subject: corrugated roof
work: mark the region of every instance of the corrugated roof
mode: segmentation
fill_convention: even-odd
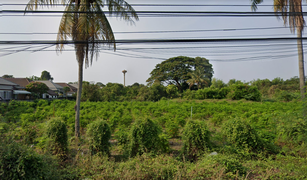
[[[78,89],[78,84],[69,84],[69,85]]]
[[[64,89],[63,88],[63,87],[52,82],[47,80],[48,81],[37,81],[35,82],[40,82],[46,84],[50,90],[55,91]]]
[[[47,93],[48,94],[52,96],[58,96],[58,94],[51,90],[48,90]]]
[[[19,85],[21,87],[25,88],[31,81],[26,78],[3,78],[9,81]]]
[[[13,86],[17,86],[19,85],[12,82],[0,77],[0,85],[8,85]]]
[[[70,89],[71,90],[67,92],[77,92],[77,88],[74,87],[69,84],[65,83],[55,83],[63,87],[69,87]]]

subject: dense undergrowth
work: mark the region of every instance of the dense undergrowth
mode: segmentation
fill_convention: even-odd
[[[81,127],[82,135],[80,139],[74,139],[74,106],[75,102],[66,100],[23,102],[14,101],[0,104],[0,179],[130,179],[307,179],[307,124],[303,116],[303,105],[302,101],[280,102],[254,102],[243,100],[238,101],[222,100],[210,100],[206,101],[174,99],[176,100],[161,100],[157,102],[141,102],[137,101],[123,102],[81,102]]]

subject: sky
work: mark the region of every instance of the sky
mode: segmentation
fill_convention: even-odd
[[[207,58],[213,66],[214,73],[213,77],[228,82],[231,78],[247,82],[257,79],[273,79],[277,77],[288,79],[298,75],[298,62],[296,40],[292,41],[246,41],[242,42],[237,41],[191,43],[123,44],[117,44],[116,52],[106,46],[101,50],[99,56],[90,67],[84,70],[84,80],[89,82],[116,83],[123,83],[123,75],[122,70],[127,70],[126,77],[126,85],[137,83],[146,84],[146,80],[150,77],[150,73],[156,65],[172,57],[181,56],[197,57],[198,56]],[[289,28],[284,26],[284,22],[275,16],[251,17],[217,16],[188,17],[172,16],[163,16],[145,17],[141,15],[133,25],[115,17],[108,17],[117,40],[131,40],[148,39],[152,40],[181,39],[222,39],[245,38],[273,38],[296,37],[296,34],[291,33]],[[78,67],[73,46],[65,46],[65,50],[61,53],[55,51],[55,46],[37,45],[0,45],[0,76],[7,74],[17,77],[40,76],[42,71],[49,71],[55,82],[76,82],[78,75]],[[40,14],[36,15],[29,13],[27,15],[3,13],[0,17],[0,41],[7,41],[56,40],[59,24],[61,19],[61,15]],[[250,0],[191,0],[187,1],[179,0],[126,0],[133,5],[136,11],[182,11],[219,12],[223,11],[240,12],[251,12]],[[28,0],[1,0],[0,10],[24,10]],[[273,0],[267,0],[259,6],[257,12],[273,12]],[[137,4],[192,5],[200,6],[137,6]],[[41,10],[63,10],[59,8],[44,8]],[[303,0],[304,11],[306,4]],[[19,5],[5,5],[7,4],[21,4]]]

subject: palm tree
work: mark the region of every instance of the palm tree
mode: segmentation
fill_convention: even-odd
[[[304,99],[305,95],[305,83],[304,62],[304,58],[302,40],[302,32],[304,28],[305,23],[302,11],[302,0],[274,0],[274,9],[275,13],[280,12],[285,25],[289,24],[291,32],[294,33],[296,29],[297,35],[298,58],[299,64],[299,68],[300,86],[301,98]],[[252,10],[256,10],[257,8],[257,4],[259,4],[263,2],[263,0],[251,0],[252,2]],[[280,13],[276,15],[280,16]]]
[[[78,64],[78,89],[75,110],[76,110],[75,123],[75,136],[80,137],[80,105],[83,77],[83,67],[84,63],[86,68],[93,64],[92,63],[95,55],[96,59],[98,56],[100,45],[110,45],[114,50],[116,49],[115,38],[112,30],[103,10],[103,7],[108,6],[108,10],[112,15],[112,13],[124,20],[133,23],[133,19],[138,20],[138,17],[134,9],[124,0],[30,0],[25,10],[37,10],[39,6],[53,6],[58,3],[64,4],[65,8],[60,24],[57,39],[58,44],[56,49],[59,51],[63,50],[65,44],[61,44],[69,38],[74,42],[76,57]],[[99,43],[98,40],[103,40],[104,43]]]
[[[203,84],[207,84],[208,86],[208,83],[209,79],[205,77],[206,74],[204,72],[204,68],[197,67],[196,70],[190,73],[189,72],[189,76],[191,76],[191,77],[187,82],[189,85],[189,89],[191,89],[191,87],[195,84],[197,84],[198,89],[200,89],[201,88]]]

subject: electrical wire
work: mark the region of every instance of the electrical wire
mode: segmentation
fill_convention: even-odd
[[[113,33],[115,34],[143,34],[162,33],[178,33],[203,32],[217,32],[221,31],[225,32],[238,31],[242,31],[261,30],[271,30],[282,29],[289,28],[284,26],[282,27],[274,27],[256,28],[232,28],[214,29],[195,30],[185,30],[175,31],[169,30],[171,31],[142,31],[126,32],[122,31],[116,32]],[[46,35],[59,34],[57,33],[51,33],[49,32],[45,33],[34,32],[30,33],[0,33],[0,34],[7,35]],[[68,32],[67,34],[69,34]]]
[[[132,6],[150,7],[251,7],[251,5],[233,4],[234,5],[228,4],[223,5],[217,4],[129,4]],[[11,3],[13,4],[0,4],[0,6],[21,6],[32,5],[36,5],[34,4],[20,4],[22,3],[15,4]],[[274,7],[278,5],[276,5],[257,5],[257,7]],[[53,4],[49,6],[66,6],[70,4],[68,4]],[[108,4],[103,5],[107,7],[108,7]],[[41,6],[46,6],[44,5],[38,5]],[[307,5],[300,5],[303,6],[307,6]],[[298,6],[300,6],[299,4]],[[82,3],[81,4],[82,6]]]

